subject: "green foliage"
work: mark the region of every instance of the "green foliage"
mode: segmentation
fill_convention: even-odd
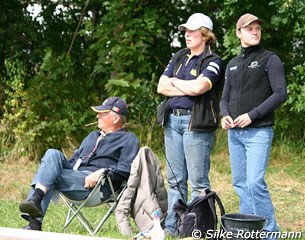
[[[270,41],[275,38],[276,42],[272,41],[272,49],[278,52],[284,63],[287,78],[288,90],[288,99],[283,108],[280,109],[277,116],[279,120],[279,126],[277,126],[278,131],[279,131],[284,139],[289,139],[296,142],[304,143],[305,135],[305,130],[300,124],[305,118],[304,104],[305,98],[304,73],[305,71],[304,57],[305,21],[305,17],[301,13],[305,11],[305,5],[304,1],[295,0],[293,1],[286,1],[271,1],[270,6],[279,8],[279,12],[271,17],[270,21],[272,26],[277,33],[270,34]],[[290,31],[286,31],[289,27]]]
[[[172,54],[177,51],[177,46],[173,46],[173,38],[184,47],[184,34],[176,29],[178,25],[186,21],[191,13],[201,11],[212,18],[217,42],[216,52],[223,57],[225,63],[239,52],[239,42],[235,35],[235,24],[240,15],[250,11],[264,20],[263,31],[263,43],[265,47],[276,52],[284,62],[289,92],[289,99],[277,112],[276,135],[299,142],[304,140],[303,122],[305,117],[304,106],[304,59],[305,19],[304,15],[305,3],[299,0],[243,1],[236,0],[178,1],[159,1],[123,0],[101,1],[97,0],[83,1],[76,0],[68,1],[56,1],[40,0],[41,11],[35,16],[28,12],[27,8],[38,2],[31,0],[22,1],[13,0],[0,2],[0,43],[0,117],[1,157],[6,157],[13,152],[18,156],[31,153],[29,158],[38,159],[47,147],[62,147],[68,138],[78,142],[88,133],[88,129],[83,128],[84,124],[93,121],[94,116],[89,106],[99,104],[110,95],[119,95],[127,101],[130,113],[129,118],[130,128],[138,133],[142,144],[149,144],[157,147],[161,152],[162,129],[155,124],[156,108],[162,97],[156,93],[157,82]]]
[[[65,147],[66,137],[73,136],[80,139],[83,135],[79,130],[93,115],[86,101],[91,97],[84,92],[86,82],[83,82],[83,76],[82,72],[75,68],[76,63],[72,61],[70,57],[65,55],[61,56],[53,56],[51,50],[47,50],[38,74],[32,79],[27,79],[27,87],[25,90],[25,84],[24,69],[21,64],[6,64],[8,75],[6,82],[8,87],[5,92],[7,97],[5,108],[5,112],[2,120],[3,124],[8,123],[7,129],[10,130],[5,134],[13,134],[15,141],[13,152],[19,153],[21,149],[29,157],[33,159],[39,159],[44,152],[48,147],[57,148]],[[90,102],[95,101],[92,98]]]
[[[130,104],[129,109],[131,113],[130,118],[139,120],[141,122],[152,118],[152,113],[158,102],[156,100],[156,84],[164,66],[160,64],[157,60],[162,57],[155,49],[159,48],[163,49],[168,43],[159,41],[159,39],[165,39],[166,35],[162,36],[162,29],[166,28],[168,21],[165,17],[160,16],[160,12],[155,5],[149,2],[133,1],[124,2],[118,0],[114,1],[102,3],[107,10],[101,19],[101,25],[97,27],[95,37],[98,40],[90,47],[97,53],[98,59],[95,66],[95,71],[103,75],[106,82],[100,83],[100,88],[104,87],[108,95],[117,95],[122,97]],[[169,52],[164,60],[164,64],[171,57]]]
[[[6,155],[9,147],[13,147],[13,150],[21,151],[19,147],[20,143],[18,136],[21,134],[17,131],[11,127],[14,123],[18,122],[18,118],[22,118],[22,117],[26,112],[25,110],[19,111],[20,105],[23,107],[24,103],[22,100],[25,94],[24,89],[24,70],[21,63],[17,62],[18,63],[10,63],[8,60],[6,63],[7,68],[7,72],[8,78],[6,79],[2,79],[3,83],[9,87],[4,87],[4,92],[7,96],[4,107],[4,117],[1,121],[1,126],[2,126],[0,134],[2,135],[2,152]],[[12,134],[18,137],[10,137],[11,133]]]
[[[298,65],[293,68],[294,72],[292,72],[291,80],[292,79],[297,79],[299,80],[294,82],[289,85],[289,92],[293,93],[294,94],[290,96],[288,100],[287,105],[291,106],[290,110],[295,112],[300,113],[301,119],[297,119],[300,121],[305,121],[305,70],[305,65],[303,62],[303,65]]]
[[[305,120],[305,82],[304,84],[305,76],[305,64],[303,63],[302,65],[298,65],[293,67],[293,71],[289,77],[291,83],[288,86],[288,99],[285,104],[283,108],[279,111],[278,116],[279,120],[278,127],[279,131],[284,139],[289,139],[304,146],[305,134],[305,129],[301,125]]]

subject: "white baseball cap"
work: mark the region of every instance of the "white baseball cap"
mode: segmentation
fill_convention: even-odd
[[[186,29],[192,30],[196,30],[202,27],[204,27],[212,31],[213,29],[213,23],[211,19],[207,16],[201,13],[194,13],[188,18],[187,22],[178,26],[178,28],[181,32],[182,31]]]

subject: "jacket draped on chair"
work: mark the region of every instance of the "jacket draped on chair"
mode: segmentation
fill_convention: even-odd
[[[130,222],[130,217],[133,218],[135,223],[140,231],[150,230],[153,226],[153,212],[158,209],[162,212],[161,221],[163,221],[167,213],[167,192],[164,185],[164,179],[161,170],[160,163],[158,159],[149,147],[141,147],[131,166],[130,176],[127,183],[127,187],[122,196],[116,209],[115,216],[120,230],[123,235],[131,236],[132,232]]]

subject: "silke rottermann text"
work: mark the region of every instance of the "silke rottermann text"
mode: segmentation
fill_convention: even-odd
[[[206,234],[206,239],[210,239],[217,238],[215,239],[223,238],[230,239],[234,237],[235,238],[248,239],[254,239],[258,238],[262,239],[267,238],[290,239],[301,239],[302,237],[302,232],[274,232],[256,231],[252,231],[238,230],[235,232],[225,231],[219,230],[221,231],[208,230]],[[195,239],[200,239],[204,236],[203,235],[201,231],[197,229],[195,229],[192,233],[192,238]]]

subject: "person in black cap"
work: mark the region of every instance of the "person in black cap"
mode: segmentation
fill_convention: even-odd
[[[222,128],[228,129],[228,139],[233,185],[236,192],[239,197],[240,212],[244,214],[253,214],[261,216],[267,220],[264,229],[267,234],[273,232],[278,232],[279,229],[276,222],[274,209],[270,195],[264,177],[269,160],[269,156],[273,138],[273,127],[275,119],[275,111],[287,98],[286,81],[283,64],[278,56],[273,52],[265,49],[261,43],[261,30],[262,20],[250,13],[246,13],[240,17],[236,24],[236,35],[239,39],[241,44],[241,51],[239,55],[230,60],[226,69],[225,82],[220,104],[221,113],[223,117],[221,121]],[[267,235],[266,239],[276,239],[268,236]]]
[[[41,230],[42,222],[55,189],[59,191],[69,198],[75,200],[83,200],[88,196],[91,190],[96,184],[102,173],[102,169],[108,169],[108,173],[112,180],[115,190],[119,188],[122,182],[128,179],[131,164],[139,149],[139,141],[133,132],[127,132],[124,126],[128,112],[125,102],[120,97],[109,97],[104,101],[102,105],[91,107],[97,114],[99,130],[92,131],[82,142],[80,146],[68,161],[63,153],[55,149],[48,149],[42,159],[41,163],[31,184],[32,188],[27,199],[20,203],[19,210],[23,213],[20,215],[30,223],[23,229],[34,230]],[[110,190],[105,185],[102,190],[104,200],[109,197]]]
[[[205,188],[210,188],[209,172],[210,168],[210,156],[214,142],[215,136],[215,130],[218,126],[219,103],[218,94],[221,88],[223,72],[222,59],[213,51],[212,47],[216,42],[216,38],[213,32],[213,22],[209,17],[202,13],[194,13],[188,19],[186,23],[180,25],[178,29],[184,33],[186,48],[179,50],[171,59],[159,80],[157,92],[167,97],[170,113],[163,121],[165,129],[165,143],[166,155],[168,162],[171,167],[167,168],[167,173],[169,186],[168,193],[168,214],[165,221],[165,230],[168,235],[177,235],[177,219],[172,209],[176,201],[181,198],[187,199],[188,195],[188,182],[190,183],[191,195],[192,200],[196,196]],[[181,188],[181,194],[178,190],[178,183]]]

